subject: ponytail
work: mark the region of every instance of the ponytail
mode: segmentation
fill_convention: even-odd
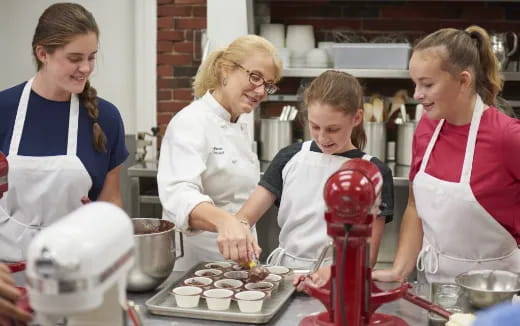
[[[367,140],[366,134],[363,123],[363,119],[358,126],[353,128],[351,136],[351,141],[353,145],[357,148],[361,150],[364,150]]]
[[[194,92],[195,97],[202,97],[209,89],[213,89],[217,87],[221,82],[220,66],[222,66],[222,62],[221,58],[225,51],[225,49],[218,49],[211,52],[201,65],[200,65],[193,84]]]
[[[484,103],[496,105],[496,97],[503,87],[503,78],[499,70],[499,62],[492,50],[491,44],[488,33],[485,30],[478,26],[473,25],[467,28],[466,31],[474,41],[476,45],[480,60],[480,64],[476,68],[476,91],[482,98]]]
[[[83,103],[87,111],[89,116],[93,122],[92,128],[93,130],[93,145],[97,152],[106,152],[106,144],[107,140],[105,135],[98,121],[99,113],[98,103],[97,98],[97,91],[90,84],[88,80],[83,91],[79,96]]]

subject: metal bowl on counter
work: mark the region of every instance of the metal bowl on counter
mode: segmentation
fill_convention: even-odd
[[[165,220],[150,218],[132,218],[134,230],[135,250],[135,264],[128,274],[127,282],[127,290],[139,292],[153,290],[165,280],[166,280],[171,273],[176,259],[184,255],[182,236],[180,240],[181,250],[180,256],[176,256],[175,226],[172,222]]]
[[[511,301],[514,295],[520,291],[520,274],[507,271],[497,270],[476,270],[463,273],[459,275],[455,278],[455,282],[462,288],[470,304],[478,308],[485,308],[503,301]]]

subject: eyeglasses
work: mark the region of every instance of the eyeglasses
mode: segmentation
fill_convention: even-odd
[[[265,92],[269,95],[271,95],[275,93],[279,88],[272,82],[266,82],[264,78],[260,75],[258,73],[252,72],[241,65],[235,62],[233,62],[234,64],[249,74],[249,82],[253,85],[257,87],[264,85]]]

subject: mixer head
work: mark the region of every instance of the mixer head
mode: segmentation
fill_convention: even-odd
[[[6,157],[0,150],[0,198],[2,198],[4,192],[7,192],[8,188],[8,162]]]
[[[382,176],[377,166],[364,159],[351,159],[342,165],[340,169],[336,172],[327,180],[324,191],[325,200],[328,208],[333,214],[334,222],[349,224],[364,224],[368,223],[366,217],[378,203],[382,185]]]

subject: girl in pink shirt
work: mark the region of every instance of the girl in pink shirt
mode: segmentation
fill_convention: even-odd
[[[475,25],[463,30],[448,28],[439,30],[427,36],[414,47],[409,66],[410,75],[416,85],[414,96],[424,107],[427,114],[420,121],[414,136],[412,167],[410,174],[411,185],[408,204],[403,217],[398,250],[391,270],[374,272],[374,278],[384,281],[404,281],[415,267],[424,272],[429,282],[452,282],[458,274],[475,269],[498,269],[520,272],[520,251],[517,243],[520,238],[520,223],[517,217],[520,205],[520,123],[495,109],[496,96],[502,90],[503,80],[486,31]]]

